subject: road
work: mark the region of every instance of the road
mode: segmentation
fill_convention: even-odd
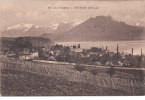
[[[39,60],[35,60],[32,62],[41,62],[53,64],[61,64],[66,65],[64,64],[69,65],[67,64],[75,65],[79,65],[75,63],[61,62],[57,61],[53,61]],[[122,67],[113,67],[116,69],[130,70],[140,70],[145,71],[145,68],[136,68]],[[104,69],[109,68],[111,67],[109,66],[104,66],[92,65],[82,64],[78,64],[81,66],[91,67],[100,68],[106,68]]]

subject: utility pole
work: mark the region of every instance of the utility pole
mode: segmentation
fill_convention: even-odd
[[[118,60],[119,56],[118,58],[119,54],[119,47],[117,43],[117,62]]]
[[[102,44],[102,52],[104,48]]]
[[[106,50],[107,52],[108,48],[106,45]]]
[[[141,58],[142,56],[142,47],[141,49]]]
[[[133,56],[134,49],[132,47],[132,54]]]
[[[142,47],[141,50],[141,56],[139,57],[137,67],[141,67],[142,61]]]

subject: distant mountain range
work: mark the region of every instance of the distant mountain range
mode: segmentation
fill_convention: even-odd
[[[105,41],[126,40],[140,40],[145,39],[145,31],[144,33],[145,28],[140,26],[137,26],[129,25],[123,22],[114,20],[112,17],[108,16],[97,16],[94,18],[90,18],[82,23],[78,25],[75,26],[69,23],[62,23],[58,25],[56,29],[53,29],[53,27],[39,27],[33,26],[28,29],[24,29],[19,31],[15,30],[8,30],[3,33],[4,34],[10,36],[15,33],[17,37],[19,34],[27,36],[38,36],[51,39],[53,41],[71,41],[69,42],[76,41],[96,41],[100,40]]]
[[[67,32],[56,34],[42,34],[41,36],[46,38],[46,37],[51,39],[53,41],[92,41],[105,40],[109,41],[107,40],[139,40],[144,39],[144,30],[145,28],[141,27],[134,26],[126,24],[127,23],[117,21],[113,19],[109,15],[108,17],[104,16],[98,16],[94,18],[90,18],[84,22],[78,25],[69,31]]]
[[[7,29],[2,32],[2,37],[17,37],[32,36],[32,37],[36,36],[36,37],[41,35],[45,33],[55,33],[64,32],[68,31],[68,30],[73,28],[74,27],[72,23],[61,23],[57,25],[45,26],[41,26],[30,24],[26,24],[20,23],[22,24],[18,24],[7,28]]]

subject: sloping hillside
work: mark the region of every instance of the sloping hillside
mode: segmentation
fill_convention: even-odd
[[[5,49],[3,50],[12,48],[16,49],[19,48],[23,48],[28,47],[29,48],[41,46],[47,47],[51,45],[52,43],[50,39],[41,37],[20,37],[16,38],[6,37],[1,37],[0,40],[1,48],[2,50]]]

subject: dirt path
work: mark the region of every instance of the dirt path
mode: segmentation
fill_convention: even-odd
[[[66,64],[78,65],[75,63],[61,62],[57,61],[53,61],[39,60],[34,60],[34,62],[41,62],[45,63],[58,64],[65,64],[68,65]],[[130,70],[140,70],[145,71],[145,68],[135,68],[121,67],[113,67],[116,69]],[[111,67],[107,66],[103,66],[91,65],[84,64],[80,64],[82,66],[91,67],[102,68],[106,68],[104,69],[109,68]]]

